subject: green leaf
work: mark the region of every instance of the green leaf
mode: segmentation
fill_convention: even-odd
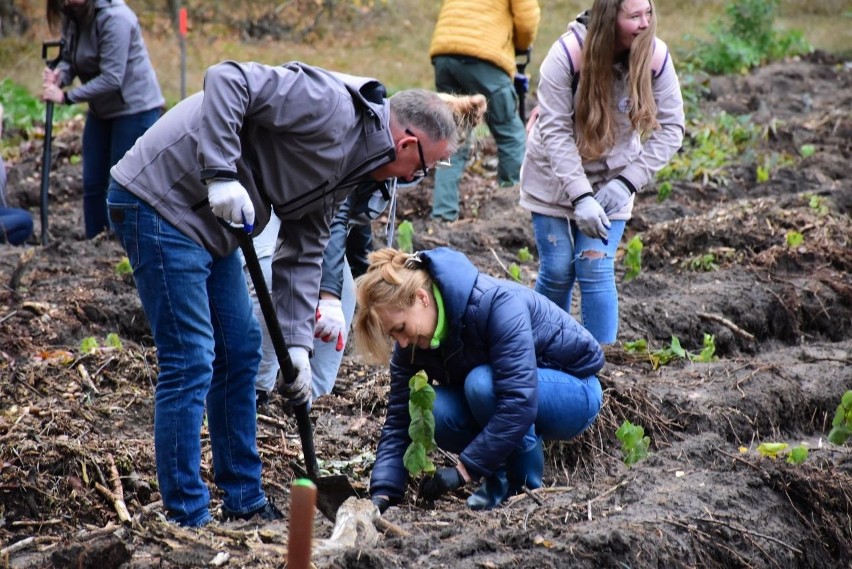
[[[687,358],[687,353],[681,346],[679,339],[673,335],[671,342],[671,351],[676,355],[681,358]]]
[[[804,158],[808,158],[816,153],[816,147],[811,144],[804,144],[799,148],[800,155]]]
[[[97,350],[99,346],[99,344],[95,337],[85,337],[81,342],[80,349],[81,353],[90,354]]]
[[[517,282],[521,282],[521,270],[519,265],[513,262],[509,265],[508,270],[511,277]]]
[[[635,235],[627,244],[627,251],[624,257],[624,263],[627,268],[624,279],[627,282],[633,279],[641,273],[641,256],[644,245],[639,235]]]
[[[522,247],[518,252],[518,260],[522,263],[530,261],[532,259],[532,255],[531,255],[528,247]]]
[[[414,228],[412,223],[408,220],[404,220],[399,225],[397,229],[397,245],[400,250],[406,253],[413,253],[413,246]]]
[[[116,265],[114,271],[116,275],[132,274],[133,270],[128,258],[124,256]]]
[[[108,347],[115,348],[119,350],[123,349],[123,345],[117,333],[109,333],[106,338],[105,342]]]
[[[791,464],[798,465],[804,463],[808,456],[808,449],[804,445],[800,445],[793,448],[788,455],[786,461]]]
[[[434,473],[436,469],[433,463],[427,455],[426,450],[421,443],[412,442],[404,453],[403,462],[407,470],[414,476],[424,473]]]
[[[777,458],[777,455],[789,447],[789,443],[762,443],[757,447],[757,451],[763,456],[768,457],[773,459]]]
[[[433,438],[435,427],[434,415],[431,410],[418,408],[411,400],[409,403],[410,420],[408,432],[411,439],[421,445],[428,450],[432,450],[434,444]]]
[[[800,232],[794,231],[788,231],[786,235],[786,242],[788,247],[793,248],[798,247],[802,244],[804,240],[804,236]]]
[[[650,443],[650,437],[644,435],[644,428],[633,424],[625,420],[616,432],[616,436],[622,443],[622,456],[623,460],[627,466],[631,466],[637,462],[647,457]]]
[[[646,352],[648,348],[647,339],[639,339],[631,342],[625,342],[624,347],[625,351],[631,353],[640,352]]]

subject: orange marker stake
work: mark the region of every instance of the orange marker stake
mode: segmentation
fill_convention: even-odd
[[[317,491],[315,484],[311,480],[302,478],[294,480],[291,486],[291,496],[288,543],[287,569],[309,569],[311,565],[312,537]]]
[[[179,32],[184,39],[187,35],[188,29],[188,19],[187,12],[186,8],[181,8],[179,12]]]

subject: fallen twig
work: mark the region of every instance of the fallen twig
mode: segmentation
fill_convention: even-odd
[[[35,538],[31,536],[21,540],[1,549],[0,550],[0,558],[1,558],[21,550],[25,549],[29,546],[34,542]]]
[[[701,312],[697,312],[698,316],[721,324],[727,327],[736,334],[749,341],[755,341],[755,336],[741,328],[728,319],[720,315],[711,313]]]
[[[495,258],[497,262],[507,275],[509,275],[514,281],[514,277],[512,274],[501,260],[494,249],[493,248],[489,248],[489,249]]]
[[[116,499],[115,507],[119,517],[119,520],[123,523],[129,523],[131,518],[124,499],[123,488],[118,470],[115,463],[113,455],[107,452],[106,459],[108,463],[111,484],[113,493]]]
[[[130,521],[130,516],[123,501],[117,498],[114,493],[100,483],[100,482],[96,482],[95,485],[96,490],[104,496],[111,504],[116,511],[121,522],[125,523]]]
[[[733,524],[722,520],[718,520],[710,518],[692,518],[696,521],[701,521],[725,526],[735,531],[752,535],[773,542],[786,548],[797,554],[802,555],[803,552],[800,549],[796,548],[780,539],[748,529],[742,526]]]

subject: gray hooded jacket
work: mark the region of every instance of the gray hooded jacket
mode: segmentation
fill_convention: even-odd
[[[574,95],[573,90],[574,68],[561,38],[553,44],[540,69],[540,83],[537,93],[540,109],[540,115],[527,140],[527,149],[521,172],[520,205],[533,212],[554,217],[573,217],[573,207],[571,201],[584,194],[598,189],[600,185],[618,176],[628,180],[636,190],[641,190],[680,148],[684,134],[684,109],[678,78],[670,57],[666,57],[661,70],[654,76],[652,84],[659,126],[644,142],[633,128],[626,113],[629,103],[626,66],[618,63],[615,70],[614,101],[620,106],[615,112],[617,127],[615,144],[605,155],[594,161],[583,162],[576,145],[574,127]],[[610,215],[610,219],[625,220],[630,218],[634,201],[632,197],[623,209]],[[585,38],[586,28],[579,20],[569,24],[569,34],[576,34],[581,40]],[[657,49],[665,49],[665,44],[657,39]]]
[[[235,238],[220,225],[207,203],[207,183],[213,179],[236,179],[247,189],[256,211],[255,236],[267,225],[272,208],[282,221],[279,233],[279,246],[273,258],[273,295],[282,331],[289,345],[312,348],[314,319],[320,284],[322,256],[328,240],[330,221],[351,191],[364,182],[371,181],[370,172],[394,159],[394,144],[389,125],[390,106],[383,86],[377,80],[338,74],[296,62],[275,67],[254,63],[223,62],[209,68],[205,77],[204,90],[177,104],[146,132],[110,172],[118,183],[156,209],[161,216],[216,256],[226,256],[238,248]]]
[[[106,119],[143,112],[164,106],[165,102],[142,37],[139,22],[133,11],[121,0],[96,0],[94,20],[81,26],[74,17],[64,16],[62,37],[65,43],[57,69],[60,73],[60,86],[70,85],[77,76],[83,85],[67,91],[68,100],[75,103],[88,102],[90,111],[99,118]]]

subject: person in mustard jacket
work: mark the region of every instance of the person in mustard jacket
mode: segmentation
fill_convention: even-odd
[[[532,46],[539,26],[540,10],[538,0],[444,0],[432,38],[430,54],[435,70],[436,91],[459,94],[483,94],[489,103],[485,120],[497,144],[499,161],[497,175],[500,185],[506,187],[518,184],[525,148],[525,128],[517,112],[518,100],[514,85],[514,77],[516,72],[515,53],[529,51]],[[470,144],[464,144],[452,157],[449,166],[436,170],[432,217],[437,220],[455,221],[459,214],[459,183],[470,152]]]

